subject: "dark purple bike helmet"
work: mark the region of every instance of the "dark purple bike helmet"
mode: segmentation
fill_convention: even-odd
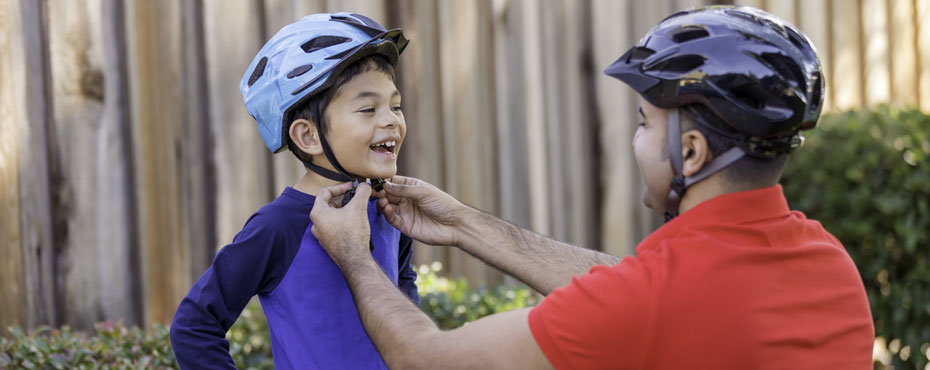
[[[605,70],[606,74],[626,83],[653,105],[670,110],[669,137],[671,160],[675,177],[669,199],[667,219],[677,215],[679,201],[687,187],[734,162],[747,154],[755,157],[770,158],[797,148],[803,142],[797,132],[815,127],[821,111],[824,87],[820,61],[810,40],[793,26],[768,13],[751,7],[711,6],[679,12],[666,18],[644,36],[639,42]],[[680,128],[678,108],[692,107],[703,106],[714,116],[707,119],[694,109],[685,111],[699,123],[730,138],[735,147],[708,163],[697,175],[687,178],[681,175],[681,152],[671,148],[680,148]]]

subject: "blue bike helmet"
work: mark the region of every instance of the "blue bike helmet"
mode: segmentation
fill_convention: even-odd
[[[772,158],[797,148],[803,141],[797,131],[814,128],[822,108],[824,86],[821,64],[811,41],[793,26],[764,11],[749,7],[727,6],[711,6],[679,12],[664,19],[603,72],[627,84],[653,105],[669,110],[669,139],[670,161],[675,175],[668,198],[666,218],[670,219],[678,214],[678,205],[687,187],[726,167],[746,155],[761,158]],[[730,139],[734,147],[714,159],[692,177],[682,176],[679,110],[685,112],[699,124]]]
[[[385,55],[392,65],[396,65],[399,55],[409,42],[400,29],[388,30],[373,20],[362,15],[349,13],[313,14],[283,28],[262,47],[242,77],[240,88],[248,112],[256,119],[259,131],[268,149],[276,153],[285,147],[288,122],[283,122],[288,110],[304,99],[331,86],[330,77],[336,75],[346,66],[362,58],[375,54]]]
[[[291,110],[312,96],[330,87],[334,78],[347,66],[363,58],[373,55],[384,55],[392,66],[396,66],[399,55],[409,43],[400,29],[387,30],[374,20],[359,14],[342,12],[330,14],[312,14],[284,27],[265,44],[252,61],[242,78],[240,88],[247,110],[257,122],[258,130],[268,149],[275,153],[282,151],[286,146],[290,122],[286,122]],[[321,131],[320,136],[325,156],[338,172],[334,172],[309,162],[303,163],[311,170],[325,177],[339,181],[354,181],[355,177],[350,174],[339,164]]]

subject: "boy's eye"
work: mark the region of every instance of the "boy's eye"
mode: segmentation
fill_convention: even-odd
[[[358,112],[365,113],[373,113],[375,112],[375,108],[371,107],[369,108],[363,108],[358,111]]]
[[[399,105],[392,107],[392,110],[399,112],[402,111],[402,107]]]

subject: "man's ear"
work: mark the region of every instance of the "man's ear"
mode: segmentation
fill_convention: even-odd
[[[683,161],[682,165],[682,174],[687,177],[692,176],[702,169],[704,165],[712,159],[712,155],[706,138],[699,130],[690,130],[682,134],[682,157]]]
[[[320,155],[324,153],[320,142],[319,133],[317,127],[313,122],[306,119],[296,119],[290,126],[289,131],[289,135],[291,139],[300,150],[311,155]]]

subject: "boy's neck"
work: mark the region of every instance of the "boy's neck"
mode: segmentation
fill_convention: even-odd
[[[307,169],[305,173],[293,187],[294,189],[310,195],[316,196],[320,189],[324,187],[333,186],[343,183],[344,182],[329,179]]]

